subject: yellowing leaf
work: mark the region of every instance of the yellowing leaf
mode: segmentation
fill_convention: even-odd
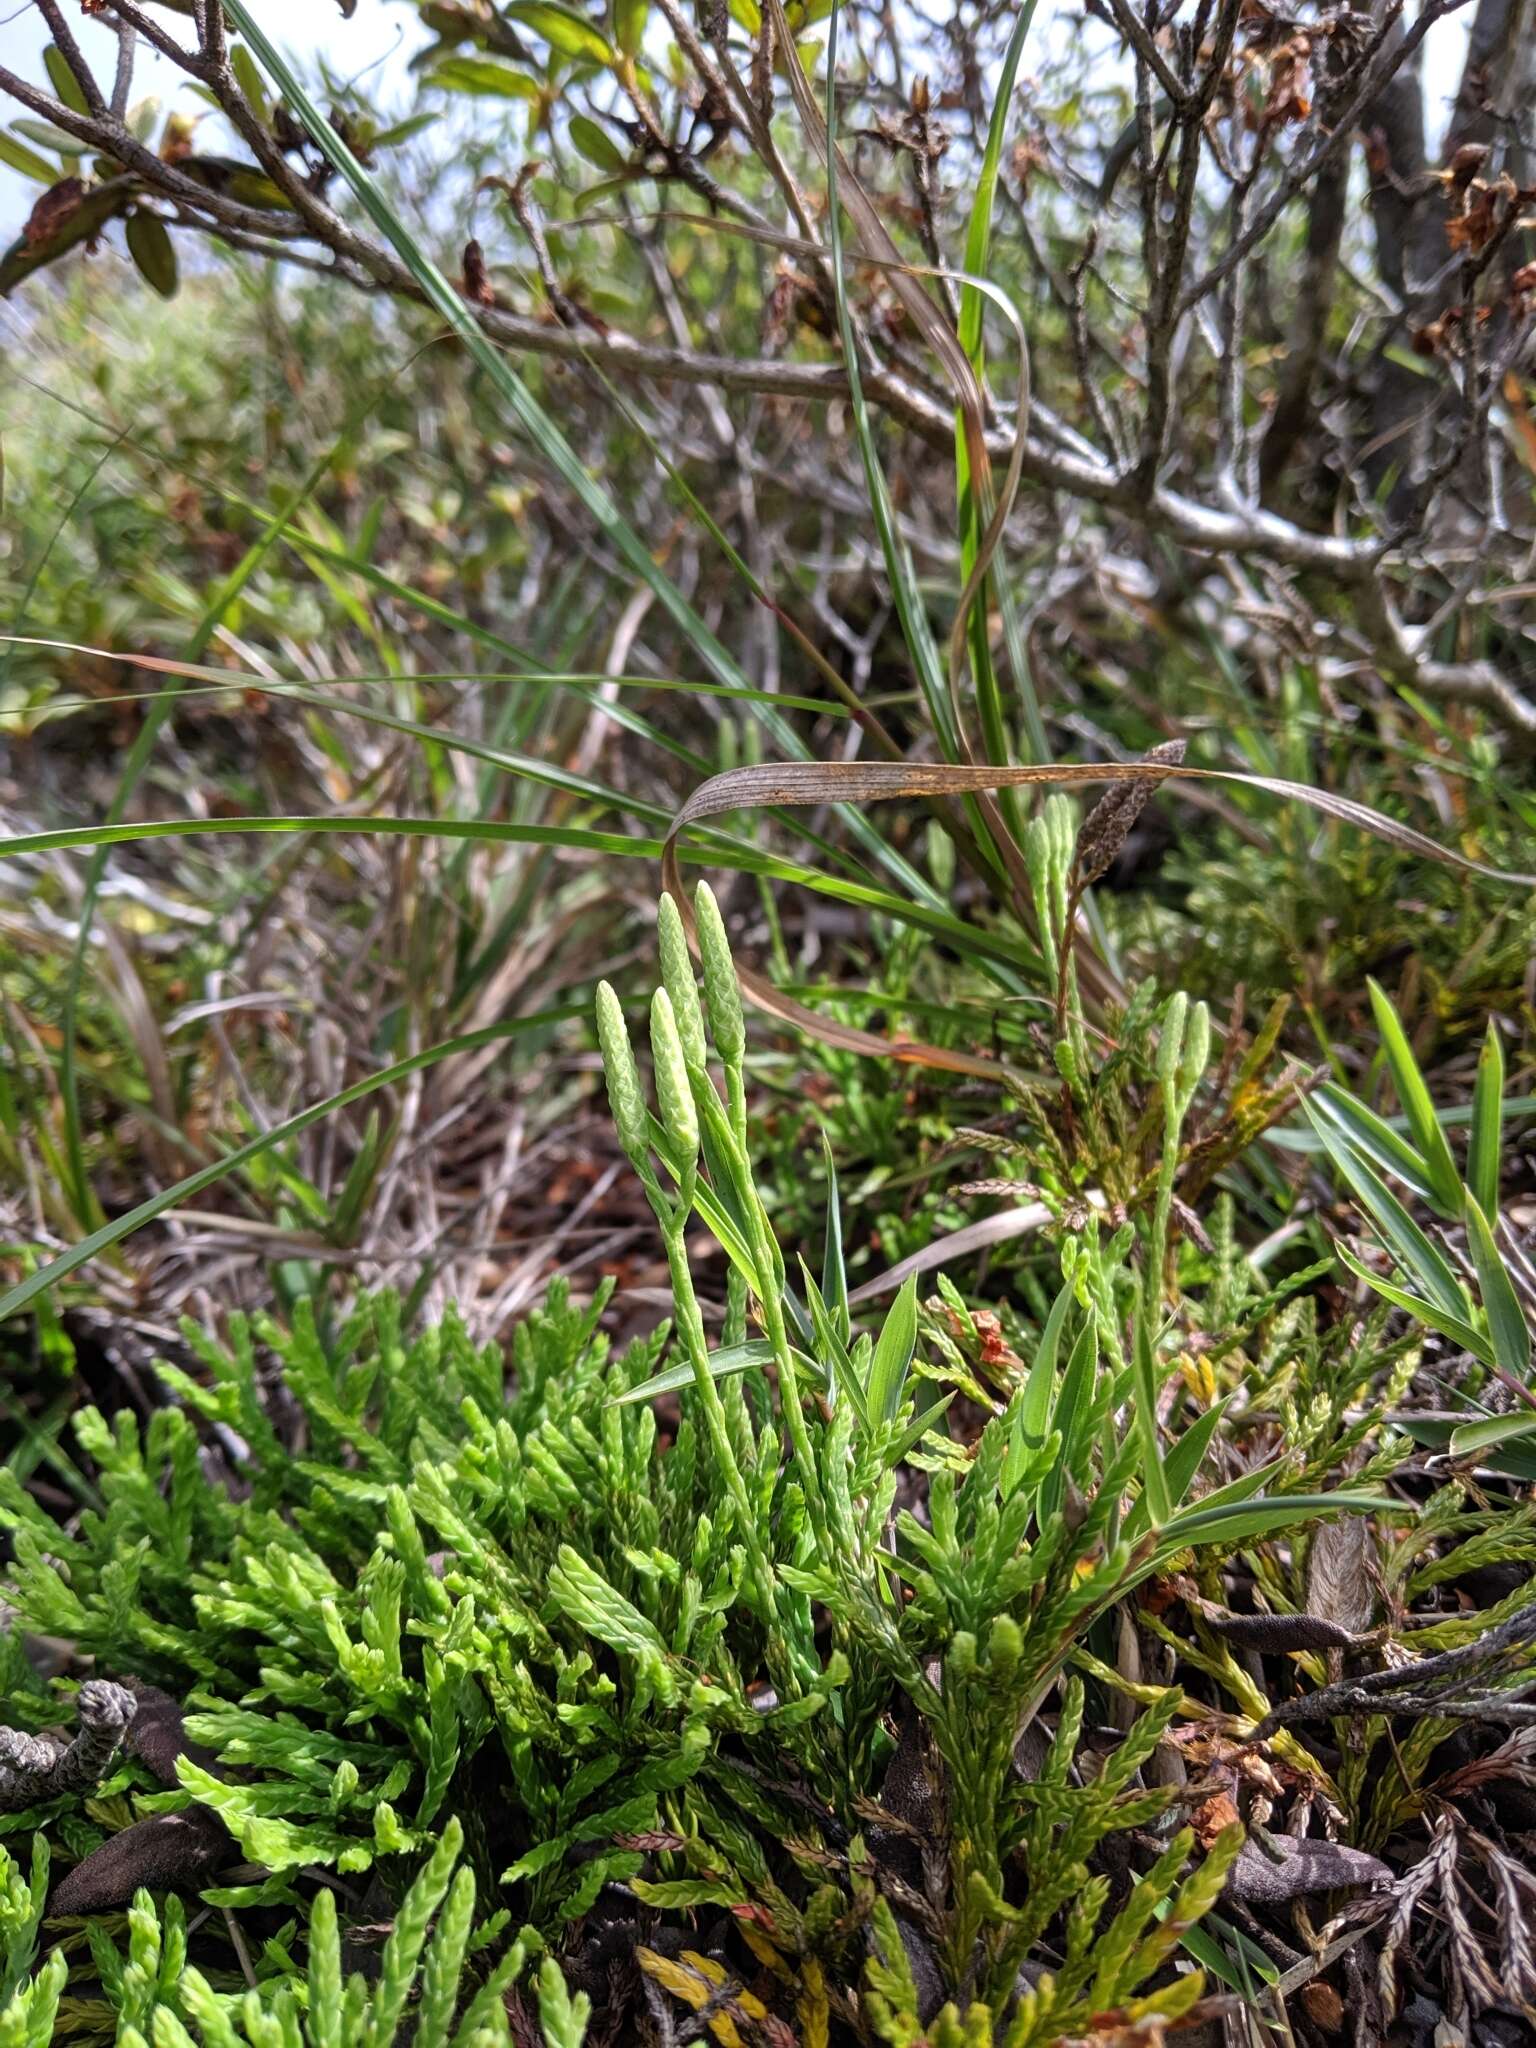
[[[635,1952],[644,1973],[696,2012],[716,1998],[728,1981],[723,1965],[694,1951],[686,1951],[675,1961],[643,1946]],[[734,2011],[755,2022],[769,2018],[767,2007],[753,1994],[742,1987],[731,1992],[729,2005],[713,2014],[708,2022],[712,2036],[726,2048],[744,2048],[741,2034],[732,2015]]]

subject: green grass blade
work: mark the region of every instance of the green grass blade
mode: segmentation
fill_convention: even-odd
[[[1501,1370],[1523,1385],[1529,1380],[1531,1363],[1531,1335],[1521,1304],[1480,1204],[1468,1197],[1466,1208],[1468,1244],[1476,1269],[1496,1362]]]
[[[911,1275],[901,1287],[884,1320],[872,1354],[866,1391],[866,1400],[871,1421],[876,1424],[892,1421],[900,1408],[906,1380],[916,1348],[917,1326],[917,1275]]]
[[[1389,999],[1374,979],[1367,980],[1373,1011],[1399,1100],[1417,1146],[1437,1206],[1448,1218],[1457,1219],[1461,1212],[1463,1186],[1421,1072],[1400,1021]]]
[[[752,1339],[736,1345],[721,1348],[709,1354],[709,1371],[718,1381],[774,1362],[773,1345],[765,1339]],[[696,1382],[691,1361],[686,1360],[661,1371],[640,1384],[610,1399],[609,1406],[630,1406],[647,1402],[667,1393],[692,1389]],[[813,1360],[802,1358],[800,1362],[811,1376],[818,1381],[824,1377]]]
[[[1035,761],[1050,759],[1048,741],[1029,666],[1023,634],[1008,576],[989,575],[976,597],[969,626],[969,638],[984,732],[990,750],[1007,745],[987,625],[989,596],[995,594],[1002,613],[1011,666],[1018,690],[1025,734]],[[1036,0],[1026,0],[1018,11],[993,92],[992,112],[966,237],[964,269],[976,278],[988,274],[996,194],[1015,81],[1036,8]],[[973,491],[963,425],[956,415],[956,478],[961,528],[961,576],[963,585],[974,569],[984,522]],[[985,367],[983,294],[970,282],[962,283],[957,334],[981,381]]]
[[[1404,1503],[1385,1496],[1342,1492],[1316,1495],[1287,1495],[1213,1507],[1196,1507],[1178,1514],[1160,1529],[1159,1554],[1164,1557],[1191,1543],[1241,1543],[1258,1536],[1301,1527],[1327,1513],[1405,1512]]]
[[[1310,1099],[1319,1114],[1337,1125],[1352,1147],[1395,1177],[1426,1201],[1434,1201],[1434,1191],[1420,1156],[1388,1122],[1335,1083],[1327,1083]]]
[[[878,455],[860,370],[858,347],[847,296],[841,211],[838,196],[835,87],[838,6],[829,14],[826,68],[827,178],[827,223],[830,265],[844,366],[849,386],[849,405],[871,508],[902,633],[913,662],[930,721],[946,759],[955,760],[959,754],[942,663],[910,554],[900,533],[886,478]]]
[[[1464,1319],[1467,1312],[1466,1294],[1451,1265],[1363,1157],[1355,1153],[1334,1128],[1307,1103],[1303,1104],[1339,1173],[1345,1178],[1367,1216],[1375,1224],[1404,1272],[1421,1287],[1446,1315]]]
[[[1342,1244],[1336,1244],[1335,1251],[1344,1265],[1378,1294],[1461,1347],[1485,1365],[1491,1367],[1497,1362],[1490,1339],[1461,1316],[1446,1313],[1436,1303],[1415,1295],[1374,1273]]]
[[[101,1213],[86,1173],[79,1101],[78,1050],[79,1009],[94,917],[106,868],[106,852],[101,848],[88,863],[64,995],[59,1073],[69,1185],[76,1218],[84,1226]],[[187,660],[200,663],[228,611],[275,544],[280,530],[275,524],[253,542],[207,604],[187,643]],[[152,756],[181,686],[181,677],[171,676],[154,700],[123,764],[108,812],[108,823],[120,822]],[[349,417],[335,443],[317,460],[290,496],[284,515],[285,524],[311,495],[360,421],[357,415]],[[377,394],[369,392],[361,417],[374,409]]]
[[[1132,1369],[1133,1377],[1132,1405],[1134,1422],[1143,1447],[1143,1495],[1151,1528],[1158,1529],[1168,1522],[1172,1509],[1169,1485],[1164,1466],[1158,1431],[1158,1404],[1160,1381],[1153,1346],[1151,1309],[1144,1300],[1139,1302],[1133,1337]]]
[[[829,1136],[823,1127],[822,1137],[828,1189],[822,1282],[821,1291],[834,1327],[845,1346],[850,1340],[851,1328],[846,1267],[842,1235],[840,1197],[835,1161]]]
[[[1499,1186],[1503,1108],[1504,1056],[1496,1023],[1490,1018],[1478,1063],[1471,1112],[1467,1181],[1476,1203],[1490,1225],[1496,1223],[1499,1211]]]
[[[1456,1457],[1479,1453],[1488,1449],[1528,1438],[1536,1446],[1536,1410],[1521,1409],[1512,1413],[1488,1418],[1458,1426],[1452,1431],[1449,1441],[1450,1453]]]

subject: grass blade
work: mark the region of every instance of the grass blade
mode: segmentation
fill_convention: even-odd
[[[1475,1265],[1497,1367],[1523,1386],[1529,1380],[1531,1363],[1531,1336],[1521,1304],[1480,1205],[1470,1197],[1467,1201],[1468,1245]]]
[[[1490,1017],[1478,1064],[1471,1111],[1467,1181],[1474,1199],[1490,1225],[1497,1222],[1499,1207],[1499,1182],[1503,1109],[1504,1063],[1502,1044],[1495,1022]]]
[[[824,1127],[822,1137],[828,1189],[823,1274],[821,1291],[834,1327],[844,1345],[850,1341],[851,1325],[846,1267],[842,1236],[839,1188],[835,1162],[829,1137]]]
[[[1367,981],[1374,1015],[1399,1100],[1418,1148],[1437,1205],[1446,1216],[1455,1220],[1460,1215],[1464,1189],[1417,1061],[1391,1001],[1373,978]]]
[[[1137,1304],[1132,1357],[1133,1384],[1132,1403],[1134,1424],[1143,1446],[1144,1464],[1142,1473],[1143,1491],[1150,1527],[1159,1529],[1168,1522],[1172,1510],[1169,1485],[1164,1467],[1158,1431],[1158,1399],[1161,1385],[1153,1348],[1152,1312],[1146,1300]]]
[[[1447,1315],[1464,1319],[1468,1305],[1465,1292],[1449,1263],[1366,1161],[1355,1154],[1326,1121],[1317,1116],[1309,1103],[1304,1106],[1336,1167],[1351,1187],[1367,1215],[1384,1237],[1399,1265]]]
[[[915,1352],[917,1332],[917,1280],[914,1274],[903,1284],[887,1314],[874,1347],[868,1377],[866,1397],[870,1419],[875,1425],[893,1420],[899,1410],[907,1376]]]

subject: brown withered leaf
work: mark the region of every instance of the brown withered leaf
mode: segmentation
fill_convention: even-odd
[[[465,296],[473,302],[488,307],[496,304],[495,292],[490,282],[482,247],[478,240],[471,239],[465,243],[462,258],[462,281]]]
[[[1447,241],[1453,250],[1465,250],[1474,254],[1485,248],[1497,230],[1497,200],[1499,195],[1496,186],[1480,185],[1469,187],[1467,201],[1462,212],[1451,217],[1446,224]]]
[[[209,1812],[195,1808],[183,1813],[151,1815],[114,1835],[66,1873],[52,1889],[48,1906],[49,1917],[90,1915],[125,1908],[141,1885],[151,1891],[196,1891],[231,1857],[232,1843],[221,1822]]]
[[[182,1706],[172,1696],[147,1682],[134,1680],[128,1686],[137,1703],[137,1711],[125,1738],[126,1748],[164,1785],[173,1789],[180,1783],[175,1764],[181,1755],[217,1776],[223,1776],[213,1752],[187,1737]]]
[[[69,176],[62,179],[44,191],[35,203],[23,228],[22,238],[27,248],[39,248],[54,240],[67,222],[81,207],[87,190],[85,183],[79,176]]]
[[[1241,1820],[1241,1815],[1229,1792],[1219,1791],[1196,1808],[1190,1815],[1190,1824],[1200,1845],[1209,1850],[1227,1827]]]
[[[1320,1839],[1270,1833],[1266,1841],[1278,1853],[1271,1855],[1259,1842],[1250,1839],[1241,1850],[1227,1877],[1224,1896],[1245,1905],[1279,1905],[1312,1894],[1342,1889],[1389,1884],[1394,1872],[1380,1859],[1347,1846]]]
[[[1273,1803],[1284,1797],[1287,1789],[1304,1782],[1300,1774],[1289,1766],[1269,1759],[1251,1745],[1218,1731],[1193,1724],[1178,1724],[1169,1730],[1166,1738],[1194,1768],[1235,1781],[1240,1779]]]
[[[1207,1617],[1207,1623],[1213,1632],[1236,1646],[1274,1654],[1353,1647],[1357,1639],[1353,1631],[1323,1617],[1309,1614],[1288,1615],[1274,1614],[1233,1615]]]

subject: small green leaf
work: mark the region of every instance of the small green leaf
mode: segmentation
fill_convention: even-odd
[[[568,131],[572,144],[579,153],[599,170],[610,174],[624,169],[627,161],[625,155],[597,122],[586,116],[578,114],[571,117]]]
[[[900,1464],[919,1441],[937,1426],[955,1397],[953,1391],[915,1417],[889,1451],[888,1464],[891,1469]]]
[[[504,10],[507,17],[536,33],[559,54],[575,59],[586,59],[602,64],[613,62],[614,51],[598,30],[580,14],[554,0],[511,0]]]
[[[633,57],[640,50],[649,13],[650,0],[613,0],[613,18],[615,39],[619,49],[627,56]]]
[[[1027,1375],[1018,1410],[1018,1423],[1024,1442],[1034,1448],[1043,1442],[1048,1430],[1054,1396],[1061,1339],[1069,1312],[1076,1298],[1073,1282],[1068,1278],[1059,1290],[1050,1310]]]
[[[155,213],[137,209],[127,219],[125,232],[129,252],[142,277],[162,298],[171,299],[178,289],[179,275],[176,254],[168,231],[164,223]]]
[[[271,119],[270,105],[261,72],[247,49],[239,42],[230,47],[229,54],[230,64],[242,92],[260,121],[265,124]]]
[[[440,117],[434,112],[424,111],[408,117],[381,130],[374,138],[371,146],[374,151],[385,148],[396,147],[435,124]]]
[[[158,96],[147,95],[129,108],[126,118],[129,129],[137,140],[148,143],[158,123],[161,102]]]
[[[23,118],[15,121],[12,125],[16,133],[25,137],[30,141],[65,158],[78,158],[82,148],[78,140],[50,123]],[[56,168],[50,175],[58,177]]]
[[[1487,1417],[1455,1427],[1450,1436],[1449,1447],[1452,1455],[1459,1457],[1478,1452],[1512,1441],[1527,1440],[1536,1448],[1536,1410],[1524,1409],[1506,1415]]]
[[[80,85],[62,52],[51,42],[43,52],[45,66],[58,99],[71,110],[83,115],[88,113],[87,103]]]
[[[435,66],[427,82],[458,93],[533,101],[539,98],[539,87],[533,79],[505,64],[484,58],[452,57]]]
[[[59,167],[49,163],[7,131],[0,130],[0,162],[17,172],[45,186],[51,186],[58,180]]]

